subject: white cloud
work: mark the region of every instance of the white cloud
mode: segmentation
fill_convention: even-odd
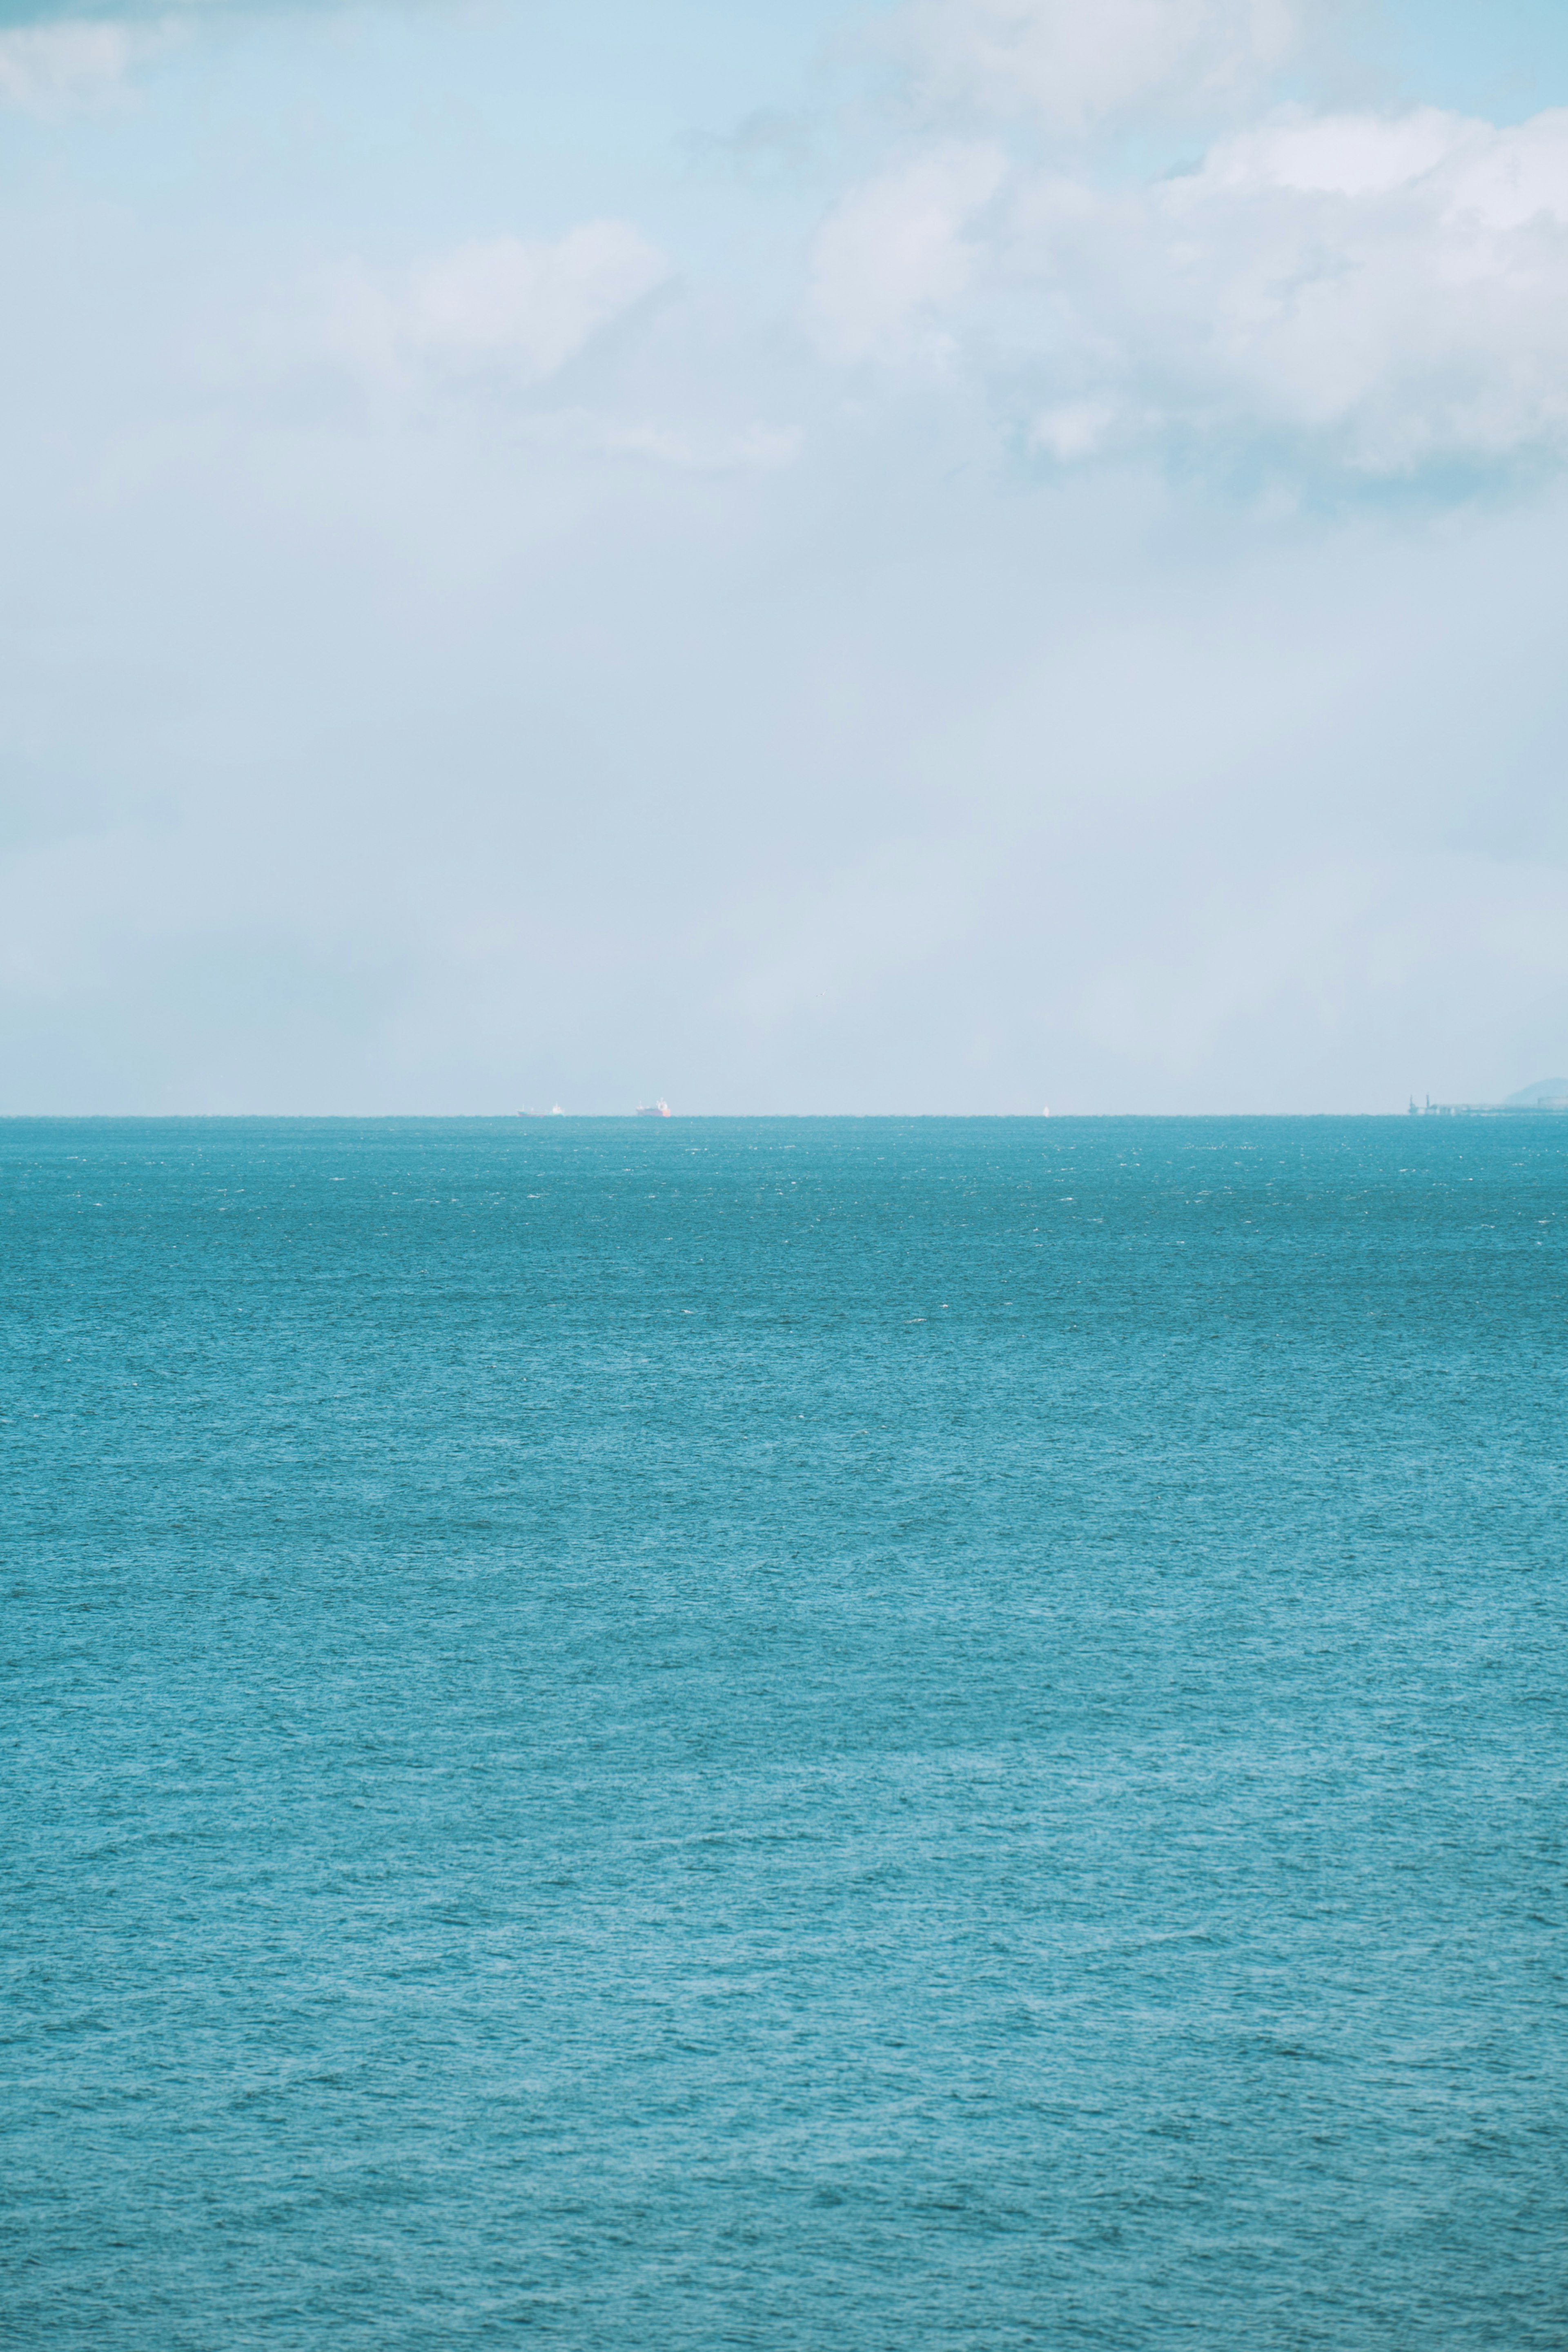
[[[1253,91],[1289,58],[1300,35],[1300,10],[1289,0],[911,0],[901,24],[918,86],[928,104],[1002,115],[1032,115],[1058,131],[1077,134],[1135,108],[1153,105],[1163,113],[1231,103]]]
[[[820,320],[826,285],[839,353],[899,359],[909,317],[1013,403],[1026,440],[1061,462],[1173,440],[1219,454],[1270,445],[1278,459],[1366,478],[1409,475],[1435,465],[1489,465],[1531,452],[1568,453],[1568,110],[1506,129],[1425,109],[1398,117],[1283,111],[1213,146],[1198,170],[1131,192],[1108,191],[1089,176],[1016,162],[965,184],[943,149],[860,190],[824,226],[813,304]]]
[[[1206,406],[1237,425],[1317,440],[1354,471],[1401,475],[1430,463],[1483,462],[1563,445],[1568,426],[1568,111],[1509,130],[1429,112],[1405,118],[1287,119],[1217,148],[1199,173],[1153,191],[1141,230],[1173,289],[1163,320],[1173,367],[1151,337],[1133,357],[1134,371],[1158,382],[1167,407],[1196,423]]]
[[[608,220],[579,226],[553,244],[530,244],[510,237],[467,245],[415,273],[405,299],[403,325],[412,347],[439,365],[465,369],[499,363],[525,381],[537,382],[554,373],[598,331],[668,278],[670,265],[633,227]]]
[[[678,311],[673,339],[680,357],[673,383],[662,362],[657,320],[609,359],[594,379],[595,405],[563,398],[554,380],[593,341],[673,277],[670,261],[628,224],[608,220],[579,226],[552,244],[508,237],[465,245],[398,272],[341,270],[310,288],[302,306],[253,320],[212,368],[213,381],[231,390],[237,376],[269,407],[283,387],[283,414],[317,416],[320,370],[354,380],[379,422],[396,431],[449,414],[476,423],[496,454],[527,446],[575,458],[632,460],[693,475],[774,472],[795,463],[803,442],[801,427],[750,413],[746,388],[710,373],[694,399],[689,349]]]
[[[1094,456],[1103,447],[1117,424],[1116,411],[1108,402],[1068,402],[1042,410],[1034,419],[1028,435],[1031,446],[1066,465]]]
[[[824,350],[842,360],[942,355],[947,338],[932,331],[933,316],[965,294],[986,257],[971,234],[973,223],[1005,177],[1005,158],[993,147],[951,145],[938,148],[852,194],[827,220],[816,241],[809,300],[812,321]]]
[[[326,339],[337,356],[371,379],[405,390],[490,378],[511,387],[531,387],[551,377],[604,329],[670,277],[670,263],[629,224],[610,220],[579,226],[555,242],[529,242],[510,236],[468,243],[394,278],[362,276],[333,289]]]
[[[80,22],[0,30],[0,106],[48,116],[112,95],[125,82],[133,63],[159,37],[156,32],[108,23]]]
[[[1241,194],[1269,188],[1364,199],[1384,195],[1418,181],[1447,160],[1454,146],[1454,119],[1428,107],[1403,117],[1285,115],[1250,131],[1233,136],[1214,149],[1194,178],[1205,192]]]

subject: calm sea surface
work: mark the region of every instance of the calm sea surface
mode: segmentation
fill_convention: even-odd
[[[4,1465],[5,2312],[14,2343],[105,2352],[396,2351],[521,2341],[592,2347],[1439,2352],[1568,2345],[1567,1696],[1568,1119],[1564,1120],[5,1122],[0,1128],[0,1460]]]

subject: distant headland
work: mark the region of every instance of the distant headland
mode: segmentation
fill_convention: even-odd
[[[1568,1077],[1542,1080],[1497,1103],[1436,1103],[1428,1098],[1419,1104],[1412,1097],[1408,1106],[1410,1116],[1471,1116],[1523,1113],[1568,1113]]]

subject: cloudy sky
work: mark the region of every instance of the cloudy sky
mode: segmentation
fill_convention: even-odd
[[[1543,0],[515,0],[88,10],[0,0],[0,1111],[616,1111],[658,1093],[685,1111],[1397,1110],[1409,1094],[1489,1098],[1568,1067],[1568,8]]]

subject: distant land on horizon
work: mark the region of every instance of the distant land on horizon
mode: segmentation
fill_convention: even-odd
[[[1248,1119],[1403,1117],[1416,1112],[1523,1110],[1534,1108],[1568,1109],[1568,1077],[1540,1080],[1508,1096],[1441,1102],[1429,1097],[1382,1110],[1279,1109],[1147,1110],[1143,1109],[935,1110],[673,1110],[665,1116],[688,1122],[734,1119],[968,1120],[1115,1119]],[[566,1121],[637,1120],[637,1108],[569,1110],[558,1107],[549,1113],[522,1110],[430,1110],[413,1108],[344,1111],[297,1110],[0,1111],[0,1123],[12,1122],[228,1123],[427,1121],[519,1121],[530,1125]]]

